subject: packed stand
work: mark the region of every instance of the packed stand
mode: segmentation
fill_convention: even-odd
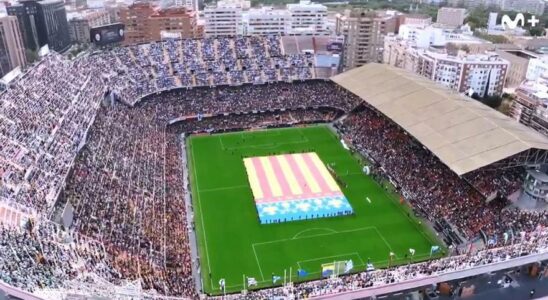
[[[439,220],[445,219],[458,228],[459,232],[467,239],[477,236],[482,231],[487,237],[502,240],[504,233],[510,231],[516,232],[520,229],[528,231],[539,225],[548,226],[548,220],[545,213],[529,213],[504,208],[509,204],[502,200],[486,203],[485,198],[466,181],[459,177],[399,127],[381,114],[365,106],[361,111],[349,115],[340,126],[343,136],[360,152],[372,158],[379,166],[376,171],[393,179],[397,184],[406,200],[410,202],[415,209],[433,223]],[[532,224],[529,220],[539,221]]]
[[[0,117],[2,121],[0,128],[0,167],[2,171],[2,185],[0,189],[0,197],[2,201],[18,203],[24,206],[34,208],[41,212],[50,207],[60,191],[74,159],[97,110],[103,91],[101,87],[101,76],[85,61],[68,62],[58,55],[49,55],[0,95]]]
[[[0,280],[11,285],[31,292],[43,288],[62,288],[66,282],[75,279],[82,274],[88,272],[97,274],[109,281],[118,282],[121,275],[111,267],[113,262],[107,260],[106,254],[100,243],[81,236],[73,232],[67,233],[63,231],[56,225],[46,220],[41,220],[38,225],[30,220],[24,228],[9,227],[0,225],[0,276]]]
[[[107,64],[112,72],[109,88],[117,94],[126,103],[135,104],[141,96],[147,95],[157,91],[183,87],[233,85],[240,85],[246,83],[262,84],[271,82],[305,80],[314,79],[314,57],[309,54],[283,54],[280,36],[255,36],[241,37],[227,37],[175,40],[117,48],[98,55],[92,56],[92,60]]]
[[[502,168],[497,168],[493,166],[486,166],[488,167],[481,168],[464,175],[464,178],[472,185],[483,195],[488,198],[500,197],[505,198],[517,191],[522,187],[525,170],[523,167],[518,166]],[[513,161],[517,160],[517,156],[514,156],[499,162],[500,165],[511,166]]]

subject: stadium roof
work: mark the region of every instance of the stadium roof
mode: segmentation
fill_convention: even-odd
[[[405,70],[381,64],[369,64],[332,77],[331,80],[355,94],[398,124],[431,151],[452,170],[459,175],[467,173],[522,152],[533,149],[548,150],[548,138],[487,106],[430,80],[411,73]]]

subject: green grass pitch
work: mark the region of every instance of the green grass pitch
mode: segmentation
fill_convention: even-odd
[[[378,268],[387,266],[391,250],[397,255],[392,264],[404,264],[409,262],[429,259],[431,245],[440,245],[434,234],[408,213],[408,208],[398,202],[398,196],[387,191],[369,176],[363,174],[361,159],[342,147],[336,134],[327,125],[198,136],[191,136],[187,141],[187,152],[190,170],[196,231],[201,262],[201,274],[205,292],[212,294],[221,294],[219,283],[220,278],[226,279],[226,292],[235,292],[243,290],[244,276],[254,277],[259,283],[257,288],[272,286],[272,274],[282,277],[292,269],[292,282],[321,278],[321,264],[352,259],[354,264],[353,272],[363,271],[368,260]],[[292,152],[316,152],[325,164],[334,164],[334,170],[347,185],[341,189],[353,207],[355,215],[330,218],[260,225],[242,157],[247,157],[287,153]],[[309,276],[297,278],[296,273],[299,268],[306,270]],[[408,254],[410,247],[417,251],[412,259]]]

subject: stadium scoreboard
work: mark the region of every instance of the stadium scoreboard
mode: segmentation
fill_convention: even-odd
[[[111,24],[98,27],[90,28],[90,36],[91,42],[98,46],[104,46],[112,44],[120,43],[124,40],[125,34],[125,25],[121,23],[115,23]]]

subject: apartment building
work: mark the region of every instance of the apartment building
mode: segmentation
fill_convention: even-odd
[[[365,11],[358,9],[353,10],[347,10],[342,14],[336,15],[336,34],[345,36],[345,46],[343,56],[343,65],[345,70],[351,69],[365,64],[371,62],[382,62],[385,36],[390,33],[395,33],[398,17],[384,12]]]
[[[203,11],[204,29],[206,36],[231,36],[243,34],[278,34],[294,36],[326,36],[332,33],[328,26],[327,11],[327,7],[321,4],[313,3],[307,0],[303,0],[298,3],[287,4],[285,9],[275,9],[271,7],[251,8],[250,2],[246,0],[220,0],[216,4],[207,6]]]
[[[138,2],[120,10],[120,20],[125,26],[125,39],[124,44],[131,44],[148,42],[161,40],[163,34],[169,33],[175,35],[180,38],[191,38],[198,37],[199,33],[196,12],[188,10],[184,7],[170,7],[163,9],[156,8],[149,3]]]
[[[270,34],[279,35],[284,35],[291,31],[291,16],[290,12],[286,10],[274,9],[271,7],[264,7],[256,9],[250,9],[247,13],[243,15],[243,31],[245,35],[266,35]]]
[[[525,125],[531,127],[547,136],[548,136],[548,72],[536,79],[524,82],[516,90],[515,97],[510,110],[510,116]]]
[[[231,36],[240,35],[244,33],[243,24],[243,12],[249,10],[251,5],[249,0],[222,0],[213,5],[206,6],[203,12],[204,22],[204,34],[207,36]]]
[[[384,63],[413,72],[437,82],[461,93],[476,93],[481,97],[496,95],[502,94],[510,63],[493,52],[487,52],[483,54],[470,54],[460,51],[454,55],[448,54],[445,49],[437,50],[417,48],[404,41],[389,41],[387,40],[385,44],[385,51],[383,57]]]
[[[290,4],[286,4],[286,9],[290,15],[290,27],[288,35],[303,35],[307,36],[316,35],[327,35],[331,34],[327,26],[327,7],[321,4],[313,3],[308,0],[302,0],[298,3]]]
[[[465,17],[466,10],[462,8],[443,7],[438,10],[436,22],[440,24],[457,27],[463,25]]]

